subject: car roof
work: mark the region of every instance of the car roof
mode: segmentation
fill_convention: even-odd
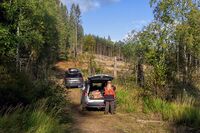
[[[67,73],[72,74],[81,73],[81,71],[77,68],[69,68],[66,72],[65,70],[66,75]]]
[[[87,78],[89,79],[87,80],[95,82],[102,81],[112,81],[113,79],[113,77],[109,75],[105,74],[96,74],[98,75],[94,75]]]

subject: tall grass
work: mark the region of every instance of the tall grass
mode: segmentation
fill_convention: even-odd
[[[139,111],[141,108],[141,103],[138,94],[139,96],[139,90],[133,89],[128,89],[118,86],[117,87],[117,107],[118,111],[120,111],[128,113]]]
[[[2,112],[2,116],[0,118],[0,133],[61,133],[65,132],[65,129],[63,125],[62,124],[61,125],[57,116],[58,112],[56,109],[52,109],[51,111],[48,111],[48,107],[45,105],[38,105],[35,107],[30,107],[32,106],[26,107],[19,106],[14,108],[10,108],[5,111]]]
[[[19,73],[15,73],[11,72],[4,67],[0,66],[0,125],[0,133],[60,133],[64,132],[63,124],[65,123],[72,122],[69,120],[68,122],[68,113],[63,113],[59,110],[65,108],[68,102],[64,94],[64,89],[55,83],[55,81],[51,80],[42,79],[38,80],[33,80],[30,76],[23,72]],[[44,101],[42,99],[48,99]],[[18,105],[21,104],[21,106]]]
[[[193,101],[192,98],[186,97],[185,96],[184,100],[178,100],[174,102],[170,102],[172,103],[156,98],[158,99],[148,98],[144,98],[144,111],[146,112],[161,113],[162,116],[164,120],[165,120],[173,121],[179,124],[185,124],[192,127],[197,128],[199,128],[200,122],[200,108],[193,105]]]
[[[157,113],[161,113],[163,117],[163,119],[169,120],[169,119],[173,118],[173,109],[174,109],[173,105],[167,102],[160,99],[151,99],[146,97],[142,100],[144,100],[144,112],[147,113],[152,112]]]
[[[142,109],[144,113],[156,113],[161,114],[163,120],[174,122],[178,124],[183,124],[191,127],[198,128],[199,128],[200,122],[200,107],[196,106],[195,103],[195,99],[192,97],[186,95],[184,96],[178,97],[175,101],[171,102],[170,102],[157,98],[144,97],[141,95],[142,93],[140,89],[129,88],[120,86],[117,86],[117,110],[121,112],[130,113],[137,112],[141,112]]]

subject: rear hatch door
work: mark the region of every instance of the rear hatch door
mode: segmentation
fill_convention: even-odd
[[[91,82],[101,82],[112,81],[113,79],[113,77],[108,75],[102,74],[97,75],[91,76],[87,79]]]

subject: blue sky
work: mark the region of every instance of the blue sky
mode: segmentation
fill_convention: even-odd
[[[143,26],[148,24],[149,23],[153,20],[153,12],[149,5],[149,0],[62,0],[62,2],[68,5],[68,9],[71,3],[77,3],[80,5],[82,12],[82,22],[84,29],[85,34],[91,34],[98,35],[102,37],[110,35],[112,39],[116,41],[124,39],[128,32],[135,29],[136,30],[140,30]]]

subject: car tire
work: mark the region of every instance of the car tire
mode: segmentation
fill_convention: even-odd
[[[68,86],[66,86],[66,89],[70,89],[70,87]]]

